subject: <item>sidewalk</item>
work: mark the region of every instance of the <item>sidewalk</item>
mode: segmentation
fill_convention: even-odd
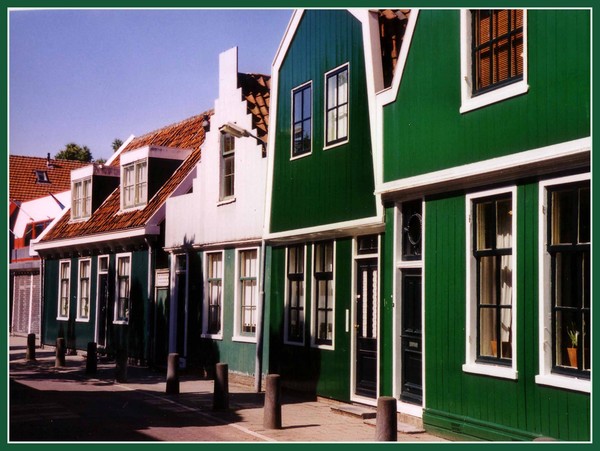
[[[212,409],[213,381],[194,377],[184,372],[180,377],[179,394],[166,395],[166,376],[164,372],[157,372],[145,367],[129,366],[127,372],[127,382],[120,383],[115,381],[115,363],[99,358],[96,373],[91,375],[85,373],[86,360],[84,355],[66,355],[66,367],[54,368],[55,352],[53,347],[36,348],[36,362],[25,361],[26,337],[10,336],[10,376],[25,384],[36,379],[38,385],[41,378],[51,390],[68,390],[70,386],[76,386],[77,390],[91,390],[111,392],[133,392],[144,395],[147,404],[158,409],[163,409],[173,416],[179,412],[192,413],[220,427],[234,428],[236,437],[242,436],[251,441],[303,442],[375,442],[375,420],[361,417],[365,409],[357,409],[347,404],[321,399],[311,399],[295,393],[282,392],[282,429],[264,429],[263,424],[264,393],[255,393],[253,387],[234,382],[229,377],[229,410],[216,412]],[[398,422],[398,441],[418,443],[446,441],[413,426]],[[146,431],[151,439],[176,442],[196,441],[197,437],[186,434],[185,428],[176,427],[169,430]]]

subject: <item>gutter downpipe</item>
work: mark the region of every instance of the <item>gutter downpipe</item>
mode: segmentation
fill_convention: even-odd
[[[255,393],[261,393],[262,371],[262,364],[263,332],[264,313],[265,295],[265,277],[266,255],[265,248],[266,250],[265,240],[261,239],[261,271],[259,285],[259,301],[258,310],[257,333],[256,353],[255,364]]]
[[[146,361],[154,364],[155,352],[156,343],[153,341],[151,344],[151,324],[156,322],[155,310],[156,306],[154,300],[154,261],[153,263],[154,255],[152,241],[147,237],[145,237],[145,241],[148,248],[148,266],[147,270],[148,272],[147,276],[148,290],[147,294],[148,298],[148,303],[146,311]],[[153,333],[153,339],[156,340],[156,333]]]

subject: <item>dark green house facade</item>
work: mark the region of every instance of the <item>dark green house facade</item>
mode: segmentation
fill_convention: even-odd
[[[591,168],[590,108],[591,14],[589,10],[424,10],[411,12],[410,46],[406,47],[390,90],[379,94],[382,122],[381,182],[376,189],[385,206],[386,232],[382,246],[385,258],[382,285],[382,299],[394,298],[394,307],[381,312],[385,330],[404,331],[403,324],[413,309],[420,309],[423,371],[422,416],[425,427],[461,437],[500,440],[529,440],[543,435],[562,440],[589,440],[591,436],[591,273],[590,190]],[[390,383],[381,394],[392,394],[401,400],[406,386],[407,342],[396,333],[386,335],[381,357],[383,378]],[[575,348],[571,361],[568,348]]]
[[[270,334],[264,339],[270,350],[269,372],[281,374],[283,385],[312,392],[318,395],[348,401],[357,399],[373,403],[377,392],[377,351],[379,280],[379,236],[383,229],[382,209],[375,195],[373,136],[375,90],[381,83],[377,67],[372,64],[372,45],[377,39],[377,16],[364,11],[357,14],[342,10],[301,10],[294,13],[275,60],[272,77],[271,130],[269,153],[269,178],[266,221],[267,263],[267,302],[266,319]]]

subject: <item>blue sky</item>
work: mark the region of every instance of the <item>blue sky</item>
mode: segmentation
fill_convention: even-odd
[[[275,54],[291,17],[291,10],[279,9],[91,10],[25,10],[9,11],[9,152],[16,155],[53,156],[69,142],[89,146],[94,159],[107,158],[113,153],[111,145],[115,137],[125,141],[131,134],[140,135],[212,108],[218,87],[218,54],[235,46],[239,47],[239,71],[244,72],[270,73]]]

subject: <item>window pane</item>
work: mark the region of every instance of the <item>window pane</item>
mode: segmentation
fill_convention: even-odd
[[[494,218],[495,214],[495,205],[493,201],[486,202],[481,202],[476,205],[477,235],[477,250],[481,250],[492,249],[493,243],[496,242]]]
[[[577,368],[576,358],[572,354],[570,357],[567,348],[573,348],[579,345],[580,339],[580,332],[577,323],[576,313],[571,310],[559,310],[556,314],[556,322],[555,326],[556,340],[556,365]]]
[[[590,216],[590,188],[582,188],[579,192],[579,243],[588,243],[591,241],[590,234],[591,217]]]
[[[578,292],[579,284],[582,282],[577,280],[578,272],[577,266],[583,263],[578,260],[576,255],[572,253],[557,253],[555,259],[555,305],[560,306],[576,307],[579,305]]]
[[[480,289],[480,304],[487,304],[494,305],[497,303],[496,298],[497,293],[496,278],[496,256],[491,256],[489,257],[482,257],[480,261],[480,273],[479,271],[480,281],[479,285]]]
[[[496,327],[496,309],[492,308],[482,308],[480,312],[480,356],[498,357]]]
[[[302,119],[304,119],[311,118],[312,114],[311,113],[311,107],[312,103],[311,98],[311,92],[312,88],[310,86],[303,89],[302,94],[303,98],[301,99],[303,100]]]
[[[572,211],[571,207],[577,204],[576,193],[572,190],[553,191],[551,200],[552,204],[552,244],[566,244],[575,243],[577,230],[572,226],[573,222]]]
[[[327,116],[327,141],[329,142],[333,141],[337,139],[337,127],[336,129],[337,123],[336,121],[337,117],[337,110],[333,109],[335,110],[328,111]]]
[[[335,76],[330,76],[327,80],[327,108],[334,108],[337,104],[337,80]]]
[[[295,123],[301,120],[303,116],[303,110],[302,105],[303,107],[302,98],[303,100],[304,91],[298,91],[294,93],[293,100],[294,105],[293,122]]]
[[[348,97],[347,92],[348,90],[348,79],[347,75],[348,73],[346,69],[338,74],[338,105],[342,105],[348,102]]]
[[[510,199],[507,200],[502,200],[497,202],[497,216],[496,247],[500,249],[505,248],[512,248],[512,203]]]

